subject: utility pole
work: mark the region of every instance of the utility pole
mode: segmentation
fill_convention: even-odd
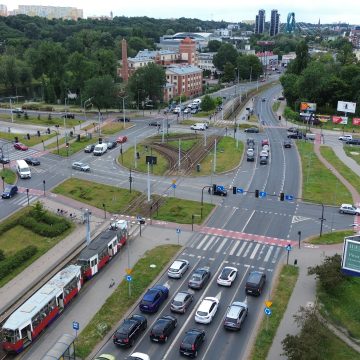
[[[130,171],[129,180],[129,184],[130,194],[132,190],[132,179],[133,181],[132,177],[131,168],[129,169]]]
[[[151,199],[150,182],[150,164],[148,161],[147,166],[147,189],[148,187],[147,192],[147,199],[149,203]],[[140,223],[140,227],[141,229],[141,225]]]
[[[135,141],[134,152],[134,167],[136,170],[137,166],[137,137],[135,137]]]
[[[83,215],[83,219],[86,225],[86,244],[89,245],[91,241],[91,237],[90,222],[91,212],[87,209],[85,209]]]
[[[178,154],[178,169],[180,172],[181,164],[181,139],[179,138]]]
[[[213,170],[214,174],[216,171],[216,158],[217,146],[217,142],[215,138],[214,149],[214,162],[213,166],[214,165]]]
[[[320,238],[322,236],[323,226],[323,222],[327,220],[324,217],[324,205],[322,202],[321,207],[322,205],[322,211],[321,218],[319,218],[320,222],[320,236],[319,234]]]

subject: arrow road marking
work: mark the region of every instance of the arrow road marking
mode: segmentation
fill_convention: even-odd
[[[292,224],[300,222],[307,220],[311,219],[310,218],[299,216],[293,216],[291,224],[292,222]]]

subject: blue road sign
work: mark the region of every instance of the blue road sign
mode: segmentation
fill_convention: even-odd
[[[176,189],[176,184],[173,184],[171,185],[173,189]]]
[[[74,330],[79,330],[80,326],[79,327],[79,322],[75,321],[73,321],[72,325]]]
[[[259,194],[260,199],[261,198],[266,197],[267,193],[263,191],[260,191]]]
[[[139,221],[143,218],[141,217],[143,216],[137,215],[136,219]]]
[[[224,186],[220,185],[217,185],[217,190],[220,191],[224,191]]]
[[[270,316],[272,313],[271,309],[267,307],[264,308],[264,313],[268,316]]]
[[[237,193],[238,193],[242,194],[244,191],[245,190],[241,188],[237,188]]]
[[[291,243],[290,245],[289,243],[286,247],[287,252],[288,251],[291,251],[292,249]]]
[[[127,275],[126,278],[127,281],[130,282],[132,281],[132,276],[131,275]]]
[[[179,228],[177,228],[176,231],[177,234],[180,234],[181,233],[181,229]]]
[[[289,201],[293,201],[294,200],[294,196],[292,195],[285,195],[285,200]]]

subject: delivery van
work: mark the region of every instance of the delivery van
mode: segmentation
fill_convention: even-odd
[[[16,165],[17,172],[21,179],[31,178],[31,172],[29,167],[27,163],[23,160],[17,160]]]
[[[106,153],[108,148],[106,143],[101,143],[103,144],[97,144],[94,149],[93,154],[96,156],[100,156]]]

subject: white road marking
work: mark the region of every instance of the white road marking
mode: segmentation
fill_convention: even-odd
[[[228,239],[229,238],[224,238],[224,239],[221,243],[216,251],[216,253],[219,253],[226,243]]]
[[[229,255],[233,255],[237,247],[239,246],[240,242],[241,241],[236,241],[233,247],[229,253]]]
[[[253,210],[249,218],[245,224],[242,230],[241,231],[241,232],[245,232],[245,229],[250,221],[255,212],[255,210]]]
[[[250,254],[250,259],[254,259],[255,256],[261,244],[259,242],[255,247],[251,255]]]
[[[247,244],[247,242],[244,242],[236,255],[236,256],[240,256],[242,252]]]
[[[268,262],[269,259],[272,251],[274,247],[275,246],[270,246],[270,248],[268,250],[266,255],[264,259],[264,262]]]
[[[201,241],[196,248],[199,249],[200,249],[205,241],[206,241],[209,236],[210,235],[205,235],[203,239]]]
[[[253,245],[253,243],[249,243],[249,245],[243,255],[243,257],[246,257],[248,254]]]
[[[207,243],[203,249],[205,252],[208,248],[212,243],[216,238],[217,240],[217,236],[212,236],[211,238]]]

